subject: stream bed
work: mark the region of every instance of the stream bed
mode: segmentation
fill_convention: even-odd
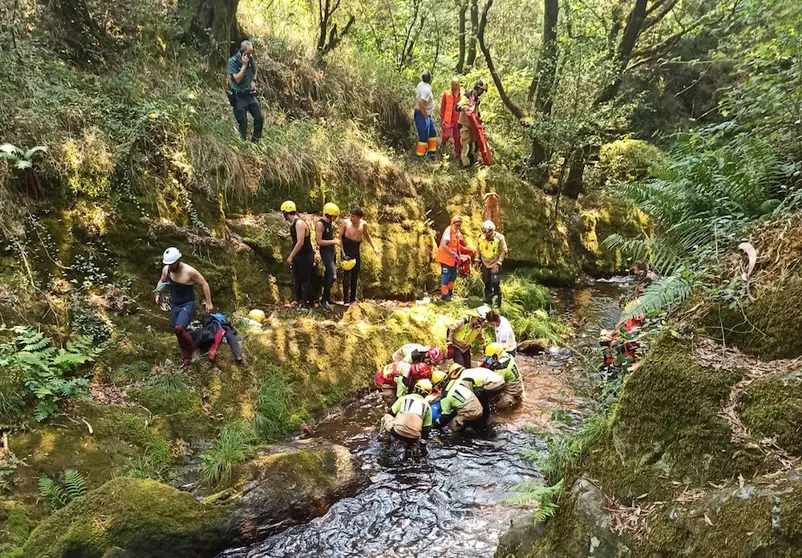
[[[336,502],[324,516],[293,526],[249,547],[224,551],[218,558],[272,558],[316,556],[337,558],[364,557],[401,558],[420,556],[457,557],[493,557],[499,538],[520,509],[500,503],[503,499],[515,495],[515,485],[540,478],[534,464],[523,459],[523,451],[545,442],[535,433],[550,430],[550,413],[556,409],[578,407],[569,387],[572,358],[567,350],[534,357],[521,356],[517,358],[525,380],[527,398],[524,404],[508,415],[494,417],[495,425],[485,434],[470,433],[453,438],[447,434],[433,433],[427,458],[404,460],[401,448],[379,436],[378,425],[384,411],[378,393],[373,393],[331,411],[315,430],[314,435],[345,446],[362,461],[362,467],[370,482],[353,496]],[[613,327],[619,315],[618,298],[632,287],[625,282],[613,279],[570,290],[555,292],[558,308],[573,323],[575,335],[570,344],[575,348],[594,347],[600,327]]]

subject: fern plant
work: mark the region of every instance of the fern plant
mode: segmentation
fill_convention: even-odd
[[[65,506],[72,501],[85,495],[87,489],[85,477],[79,472],[73,469],[68,469],[63,472],[63,485],[48,477],[44,476],[39,478],[38,485],[40,496],[47,503],[48,509],[52,512],[57,510]]]
[[[54,347],[51,339],[27,326],[18,326],[9,329],[16,335],[11,342],[0,344],[0,366],[8,370],[13,374],[19,374],[29,394],[36,400],[35,417],[39,422],[45,420],[57,410],[62,401],[71,398],[85,398],[87,394],[88,379],[81,377],[76,377],[72,375],[78,367],[93,361],[100,351],[90,336],[68,341],[65,347],[59,348]],[[0,331],[10,331],[2,325]]]
[[[556,501],[563,492],[564,480],[561,478],[558,482],[551,486],[545,484],[539,481],[529,481],[518,485],[514,488],[522,493],[502,500],[502,503],[514,505],[519,505],[533,503],[537,503],[537,510],[535,514],[535,520],[539,522],[553,517],[556,513],[559,507]]]

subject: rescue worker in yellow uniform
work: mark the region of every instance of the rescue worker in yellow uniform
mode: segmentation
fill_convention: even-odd
[[[419,445],[422,454],[426,455],[426,441],[429,437],[433,422],[431,409],[426,397],[432,393],[432,384],[430,380],[425,379],[417,381],[411,394],[405,395],[397,400],[388,412],[382,418],[382,429],[403,443],[406,449],[412,449],[415,445]]]
[[[503,377],[495,372],[486,368],[469,368],[462,371],[458,380],[472,388],[479,401],[482,406],[482,413],[483,425],[487,425],[487,420],[489,419],[491,402],[504,391],[505,381]]]
[[[448,426],[452,431],[457,432],[463,429],[466,424],[482,419],[483,411],[482,405],[471,387],[458,378],[464,369],[461,365],[452,364],[449,373],[450,381],[443,396],[439,401],[441,413],[435,425],[441,428]]]
[[[471,347],[475,341],[479,341],[482,347],[484,347],[483,327],[490,318],[494,318],[498,313],[493,310],[481,313],[476,310],[474,310],[458,319],[449,326],[447,332],[447,358],[467,368],[471,368]]]
[[[374,378],[376,387],[378,387],[383,401],[388,408],[394,404],[397,398],[398,385],[397,378],[409,373],[412,365],[406,362],[401,361],[388,364],[377,371]]]
[[[487,358],[486,363],[491,369],[504,378],[505,382],[503,389],[497,398],[491,400],[497,409],[501,410],[511,408],[520,404],[525,396],[525,391],[523,381],[520,370],[513,356],[506,352],[503,344],[497,342],[489,344],[486,348],[485,354]]]
[[[490,219],[482,224],[482,233],[477,240],[476,263],[477,268],[481,273],[482,280],[484,284],[484,304],[494,305],[494,298],[497,298],[497,307],[501,308],[502,296],[500,286],[500,272],[502,264],[508,253],[505,237],[500,233],[496,232],[495,224]]]

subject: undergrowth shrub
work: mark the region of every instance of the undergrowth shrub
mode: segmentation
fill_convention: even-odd
[[[47,503],[49,511],[53,512],[65,506],[72,501],[83,496],[87,491],[86,479],[81,473],[73,469],[68,469],[62,472],[60,481],[52,479],[46,476],[40,477],[38,483],[40,497]]]
[[[253,421],[253,429],[260,440],[266,442],[276,441],[282,437],[290,430],[297,425],[292,419],[293,402],[296,395],[280,374],[280,370],[270,370],[269,374],[259,388],[256,405],[258,411]]]
[[[666,166],[666,155],[657,147],[642,140],[628,139],[621,139],[602,145],[599,154],[599,160],[596,170],[603,182],[608,184],[613,183],[643,180],[654,175]]]
[[[253,428],[249,423],[238,420],[225,425],[222,429],[218,438],[214,441],[209,449],[201,454],[203,479],[207,485],[213,487],[229,484],[232,479],[234,468],[248,459],[253,455],[253,443],[256,438]]]

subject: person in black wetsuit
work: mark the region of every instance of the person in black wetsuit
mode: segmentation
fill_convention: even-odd
[[[319,219],[315,226],[315,232],[316,242],[319,248],[319,252],[324,266],[324,278],[323,291],[320,305],[326,312],[332,312],[331,302],[331,289],[336,279],[336,258],[335,247],[340,245],[340,239],[334,239],[333,228],[334,221],[339,217],[340,213],[339,207],[333,203],[325,203],[323,210],[323,217]]]
[[[181,352],[183,361],[186,366],[191,360],[194,349],[194,344],[187,330],[196,308],[196,301],[194,289],[195,285],[200,285],[204,293],[206,313],[211,313],[213,309],[209,285],[203,276],[193,267],[181,261],[182,255],[176,247],[169,247],[163,254],[163,267],[159,282],[155,290],[155,301],[159,304],[162,289],[169,285],[171,313],[170,326],[176,335]]]
[[[312,244],[310,231],[304,220],[298,216],[295,203],[291,201],[286,201],[280,206],[285,219],[290,225],[290,233],[293,244],[293,248],[287,260],[287,264],[291,266],[294,290],[298,309],[311,309],[314,305],[314,295],[312,285],[312,280],[315,269],[314,250]]]
[[[347,306],[356,301],[356,297],[358,277],[361,266],[360,244],[364,237],[376,255],[380,257],[381,253],[375,246],[368,230],[367,223],[364,219],[364,211],[356,205],[351,210],[349,219],[345,219],[340,229],[341,255],[343,260],[355,260],[356,264],[351,270],[343,271],[343,302]]]

